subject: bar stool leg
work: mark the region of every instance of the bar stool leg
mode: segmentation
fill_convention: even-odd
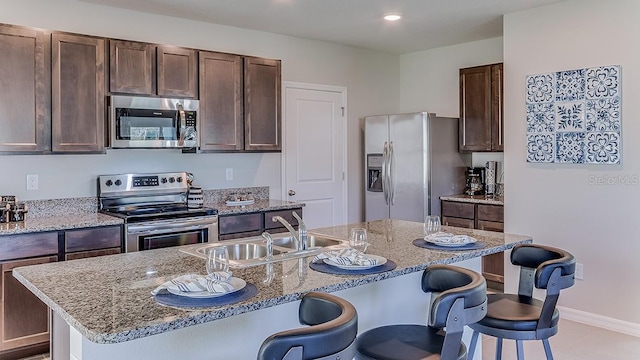
[[[517,359],[520,360],[524,360],[524,357],[523,344],[522,340],[516,340]]]
[[[501,360],[502,358],[502,345],[503,339],[501,338],[496,338],[496,350],[495,359],[497,360]]]
[[[473,360],[478,339],[479,336],[479,332],[474,330],[472,336],[470,343],[467,360]]]
[[[551,350],[551,349],[548,337],[547,339],[542,339],[543,344],[547,360],[553,360],[553,356]]]

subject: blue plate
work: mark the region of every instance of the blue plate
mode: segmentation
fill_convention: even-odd
[[[207,298],[195,298],[182,296],[173,294],[164,289],[159,291],[154,297],[158,303],[169,306],[185,308],[194,308],[211,307],[227,305],[246,300],[258,294],[258,290],[256,286],[248,282],[244,288],[235,292],[220,296]]]
[[[474,250],[481,249],[487,246],[485,243],[478,241],[476,242],[454,247],[448,246],[440,246],[433,243],[428,242],[421,238],[422,239],[417,239],[413,241],[413,245],[419,247],[433,250],[444,251],[455,251]]]
[[[333,266],[325,263],[321,260],[317,262],[311,262],[309,265],[310,268],[317,271],[330,274],[343,275],[360,275],[381,273],[395,269],[397,265],[394,261],[387,259],[387,262],[384,264],[366,269],[354,270],[350,270]]]

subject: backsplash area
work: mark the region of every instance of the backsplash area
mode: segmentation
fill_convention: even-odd
[[[52,216],[71,215],[78,215],[97,212],[98,208],[98,201],[96,197],[77,197],[75,198],[49,199],[43,200],[29,200],[23,201],[28,207],[27,218],[39,218]],[[251,193],[256,200],[269,200],[269,186],[260,186],[258,187],[249,187],[203,190],[205,205],[216,207],[213,204],[223,203],[230,198],[231,194],[244,194]]]

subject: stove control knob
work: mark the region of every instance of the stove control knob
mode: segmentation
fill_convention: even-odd
[[[161,182],[164,183],[162,184],[167,183],[167,178],[164,178],[164,176],[161,180]]]
[[[179,184],[180,183],[183,181],[182,177],[177,177],[176,180]]]
[[[170,183],[174,183],[175,181],[176,180],[172,177],[170,177],[169,180]]]
[[[112,180],[107,180],[105,183],[106,186],[109,187],[113,185],[113,184]]]
[[[118,186],[122,185],[122,181],[119,179],[118,179],[115,181],[115,185]]]

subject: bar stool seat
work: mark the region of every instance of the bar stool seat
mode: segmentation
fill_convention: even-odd
[[[257,358],[259,360],[300,360],[323,359],[352,359],[355,352],[354,344],[356,339],[358,322],[357,311],[351,303],[339,297],[330,294],[318,292],[309,292],[303,297],[299,307],[299,320],[301,324],[310,326],[282,331],[269,336],[261,345]]]
[[[422,277],[422,291],[431,294],[430,309],[427,325],[413,324],[403,324],[384,326],[369,330],[358,336],[356,343],[356,360],[418,360],[426,359],[461,360],[466,358],[467,351],[462,339],[462,333],[465,325],[480,320],[485,316],[487,307],[486,282],[483,276],[471,270],[449,265],[432,265],[425,270]]]
[[[540,316],[540,312],[544,302],[534,298],[522,297],[515,294],[488,294],[488,307],[487,316],[482,321],[482,325],[477,325],[478,327],[489,328],[496,328],[504,330],[525,331],[532,331],[536,330]],[[550,327],[557,327],[560,316],[559,311],[555,309],[551,318]]]

